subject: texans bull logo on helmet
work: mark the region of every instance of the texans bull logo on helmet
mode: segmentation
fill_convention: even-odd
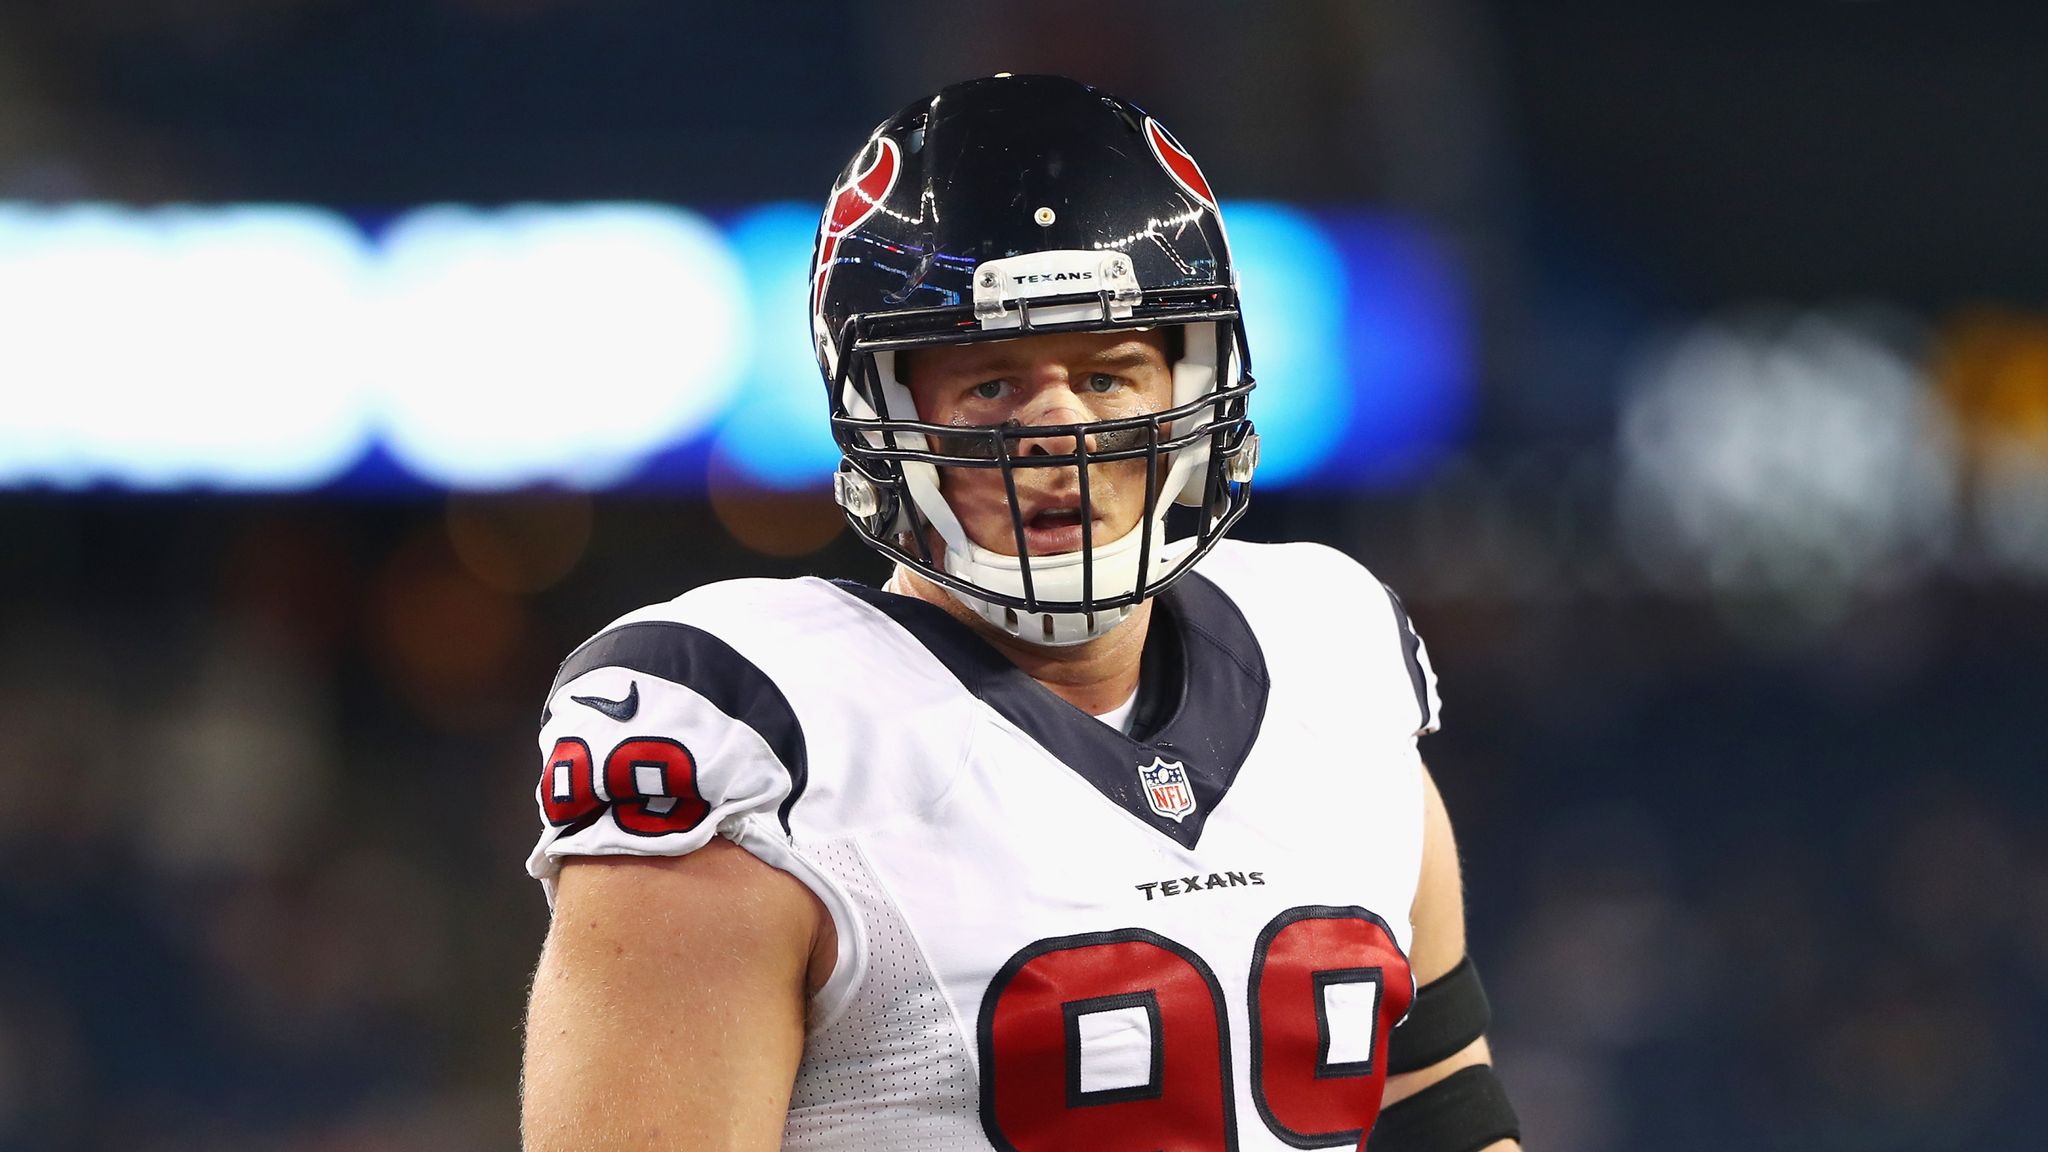
[[[1217,201],[1195,161],[1157,121],[1147,117],[1144,122],[1146,140],[1154,157],[1182,188],[1213,212],[1219,211]]]
[[[872,161],[834,192],[821,223],[814,276],[813,311],[820,309],[841,236],[872,216],[892,190],[901,168],[898,146],[891,138],[879,137]]]

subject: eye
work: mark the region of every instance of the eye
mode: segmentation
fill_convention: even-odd
[[[996,400],[1002,398],[1006,390],[1006,383],[1001,380],[991,380],[976,384],[970,390],[970,394],[976,398],[986,400]]]
[[[1086,381],[1085,386],[1089,391],[1100,394],[1105,394],[1119,389],[1123,384],[1121,378],[1109,374],[1097,373],[1089,376]]]

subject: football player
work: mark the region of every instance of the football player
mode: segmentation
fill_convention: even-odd
[[[553,904],[527,1022],[523,1128],[528,1149],[892,1149],[1131,1152],[1338,1147],[1407,1152],[1516,1148],[1517,1123],[1487,1058],[1487,1005],[1465,947],[1452,829],[1416,750],[1439,713],[1427,654],[1394,595],[1351,559],[1319,545],[1253,546],[1223,539],[1245,508],[1259,445],[1246,411],[1252,382],[1229,248],[1213,190],[1177,139],[1136,105],[1062,78],[997,76],[946,88],[880,124],[834,186],[817,238],[811,299],[816,346],[843,459],[835,491],[851,525],[896,564],[885,590],[815,579],[720,582],[624,616],[567,657],[542,714],[541,837],[527,864]]]

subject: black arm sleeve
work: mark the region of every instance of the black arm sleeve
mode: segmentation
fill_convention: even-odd
[[[1365,1142],[1365,1152],[1477,1152],[1502,1139],[1520,1139],[1519,1121],[1496,1074],[1488,1064],[1463,1068],[1429,1087],[1383,1110]]]
[[[1404,1022],[1391,1032],[1388,1044],[1388,1067],[1391,1075],[1423,1069],[1453,1055],[1483,1035],[1490,1023],[1490,1005],[1472,960],[1468,955],[1448,973],[1420,988]]]

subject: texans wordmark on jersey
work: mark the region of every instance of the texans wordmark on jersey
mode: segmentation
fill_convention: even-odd
[[[621,618],[566,660],[546,706],[538,797],[544,829],[527,867],[550,888],[564,858],[594,854],[684,854],[721,834],[810,886],[835,919],[839,955],[816,998],[784,1136],[788,1149],[1257,1150],[1357,1145],[1380,1109],[1388,1040],[1415,993],[1406,953],[1422,844],[1422,773],[1415,737],[1436,727],[1437,697],[1426,655],[1398,603],[1365,569],[1326,547],[1225,542],[1158,602],[1133,737],[1063,703],[936,606],[870,589],[810,579],[717,583]],[[688,1013],[687,994],[650,989],[649,1011]]]

